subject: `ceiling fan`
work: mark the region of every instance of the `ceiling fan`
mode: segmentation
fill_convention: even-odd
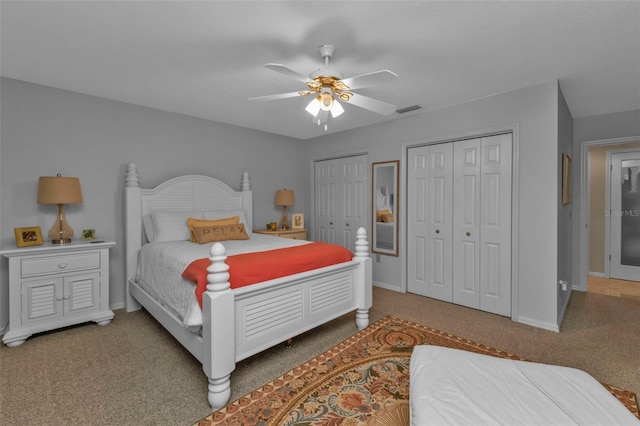
[[[397,74],[389,70],[381,70],[344,79],[342,73],[329,69],[329,62],[335,51],[335,47],[331,45],[320,45],[319,50],[321,56],[324,60],[325,68],[314,71],[307,77],[282,64],[270,63],[265,64],[265,67],[304,83],[309,89],[293,92],[249,98],[253,101],[267,101],[283,99],[299,96],[314,95],[314,99],[305,108],[307,112],[313,116],[313,122],[319,125],[324,124],[327,131],[326,123],[330,114],[334,119],[345,111],[340,101],[384,115],[392,114],[396,109],[395,105],[355,93],[351,90],[387,83],[398,78]]]

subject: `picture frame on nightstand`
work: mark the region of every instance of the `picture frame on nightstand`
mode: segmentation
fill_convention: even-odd
[[[292,229],[303,229],[304,227],[304,214],[300,213],[295,213],[293,214],[292,215]]]
[[[43,241],[41,233],[41,230],[39,226],[33,226],[31,227],[14,228],[15,237],[17,247],[24,247],[29,246],[42,245]]]

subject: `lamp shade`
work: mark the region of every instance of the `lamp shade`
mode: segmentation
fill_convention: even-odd
[[[275,200],[275,205],[280,206],[293,206],[295,203],[294,194],[294,190],[281,189],[283,190],[277,190]]]
[[[83,201],[79,179],[78,177],[72,177],[52,176],[50,177],[40,177],[39,180],[37,200],[37,204],[75,204],[82,203]]]

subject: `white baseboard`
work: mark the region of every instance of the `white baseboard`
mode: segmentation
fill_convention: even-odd
[[[375,282],[375,280],[372,284],[374,286],[382,288],[399,292],[404,293],[406,293],[405,292],[401,290],[398,286],[394,286],[389,284],[380,282]]]
[[[604,273],[598,272],[588,272],[588,274],[586,275],[590,276],[603,278],[607,278],[607,277]]]
[[[558,324],[544,322],[537,320],[520,316],[520,317],[513,319],[514,321],[528,325],[552,331],[559,332],[560,330]]]
[[[124,302],[119,302],[121,303],[110,304],[110,310],[114,310],[123,309],[125,308],[125,306]]]

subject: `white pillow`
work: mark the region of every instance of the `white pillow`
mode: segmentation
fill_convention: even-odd
[[[187,224],[187,218],[192,217],[203,219],[202,213],[198,212],[190,212],[159,210],[152,210],[153,226],[155,233],[154,242],[171,241],[186,241],[190,240],[190,231]]]
[[[245,225],[245,229],[249,234],[252,233],[252,228],[247,220],[247,217],[244,209],[232,209],[228,210],[224,210],[206,211],[203,213],[204,219],[212,220],[226,218],[234,216],[239,216],[241,223]]]
[[[155,231],[153,223],[153,219],[151,215],[150,214],[148,215],[144,215],[142,218],[143,228],[148,242],[154,242],[155,238]]]

